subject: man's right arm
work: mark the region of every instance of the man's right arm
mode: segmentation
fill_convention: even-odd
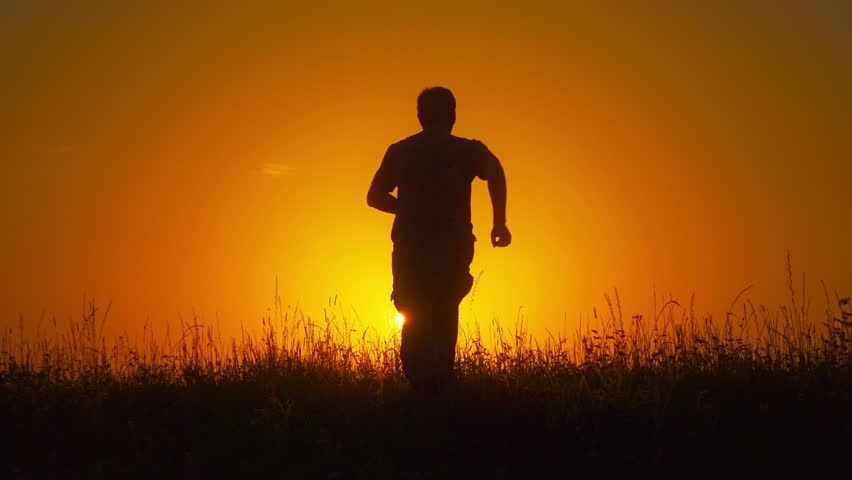
[[[493,214],[493,227],[490,235],[493,247],[505,247],[511,244],[512,237],[506,223],[506,203],[507,191],[505,175],[502,167],[497,161],[496,166],[487,180],[488,188],[492,204]]]
[[[493,215],[493,227],[490,235],[493,247],[505,247],[510,245],[512,239],[511,234],[506,224],[506,213],[507,191],[505,174],[502,166],[498,159],[478,140],[475,144],[478,150],[477,157],[479,164],[479,176],[487,181],[488,189],[492,205]]]
[[[373,179],[367,194],[367,205],[383,212],[394,214],[398,213],[398,199],[390,193],[398,186],[398,181],[396,177],[396,171],[393,165],[392,156],[392,149],[388,148],[380,166]]]

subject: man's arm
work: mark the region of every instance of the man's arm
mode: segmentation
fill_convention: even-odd
[[[502,166],[498,159],[481,142],[477,142],[481,150],[479,155],[481,172],[480,177],[486,179],[493,210],[493,227],[491,233],[491,237],[492,245],[496,247],[503,247],[508,246],[511,242],[512,237],[507,225],[506,215],[507,189],[505,174]]]
[[[493,247],[507,247],[511,242],[511,234],[506,223],[506,213],[507,191],[505,175],[503,168],[498,161],[495,167],[489,176],[487,181],[493,212],[493,227],[491,233],[491,239]]]
[[[495,167],[489,175],[487,181],[488,189],[492,205],[493,213],[493,226],[506,225],[506,213],[507,189],[505,175],[504,171],[501,165],[497,162]]]
[[[392,146],[386,152],[381,164],[374,177],[367,194],[367,205],[383,212],[393,214],[397,214],[398,210],[398,199],[390,193],[398,186],[398,181],[396,177],[396,170],[393,165]]]
[[[398,199],[389,192],[384,191],[373,181],[367,195],[367,202],[368,206],[375,208],[383,212],[394,214],[398,213]]]

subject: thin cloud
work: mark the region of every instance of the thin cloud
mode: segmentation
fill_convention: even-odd
[[[293,174],[295,169],[292,166],[283,164],[275,163],[266,163],[261,167],[260,173],[265,176],[279,177],[280,176],[288,176]]]

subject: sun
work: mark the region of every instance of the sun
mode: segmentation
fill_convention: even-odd
[[[394,318],[395,322],[400,329],[403,325],[405,321],[405,317],[404,316],[401,312],[396,312]]]

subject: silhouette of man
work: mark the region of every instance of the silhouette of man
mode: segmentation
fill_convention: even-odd
[[[391,236],[393,243],[392,263],[393,289],[391,297],[396,307],[405,317],[401,335],[401,356],[403,371],[415,390],[434,391],[451,379],[458,331],[458,305],[474,284],[469,269],[475,251],[471,220],[471,183],[476,176],[487,181],[493,211],[492,246],[505,247],[511,243],[511,234],[506,224],[506,180],[500,161],[479,141],[451,135],[455,120],[455,98],[449,89],[433,86],[422,91],[417,100],[418,118],[424,130],[389,147],[367,193],[367,205],[395,215]],[[398,189],[396,198],[390,193]]]

